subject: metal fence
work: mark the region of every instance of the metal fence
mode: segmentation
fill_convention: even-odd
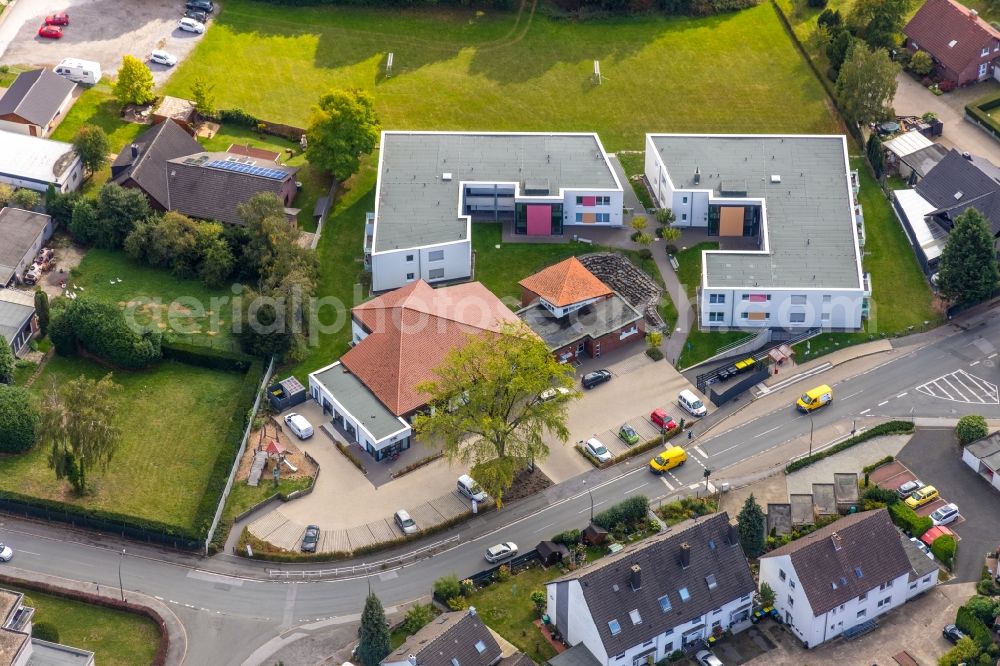
[[[247,443],[253,427],[253,418],[260,406],[261,400],[274,370],[275,360],[272,355],[257,391],[255,400],[251,412],[251,416],[248,420],[241,443],[234,461],[224,490],[220,497],[215,514],[204,543],[204,550],[206,557],[209,552],[209,547],[220,521],[225,504],[234,482],[235,476],[246,448]]]
[[[308,570],[304,569],[288,570],[268,569],[268,575],[273,578],[280,579],[303,578],[334,578],[346,576],[365,575],[413,563],[423,558],[431,556],[460,541],[460,535],[455,535],[402,555],[378,561],[328,569],[320,569]]]

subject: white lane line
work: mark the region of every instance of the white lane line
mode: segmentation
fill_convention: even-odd
[[[849,399],[854,397],[864,392],[864,390],[860,390],[858,391],[847,396],[846,396],[839,398],[839,401],[842,402]]]
[[[23,554],[29,554],[31,555],[40,556],[40,553],[29,551],[22,549],[18,549],[18,553]]]
[[[667,480],[666,478],[661,476],[660,479],[663,483],[670,491],[674,491],[675,489]]]
[[[552,526],[555,523],[550,523],[535,530],[534,532],[537,533],[542,531]]]
[[[897,395],[896,398],[901,398],[909,394],[907,393],[909,392],[904,392],[902,393]]]
[[[860,415],[864,415],[870,412],[872,410],[869,408],[860,412]]]
[[[695,445],[694,450],[701,456],[707,460],[708,456],[702,449]]]
[[[970,367],[974,366],[979,365],[980,361],[977,360],[977,361],[970,363]]]
[[[886,400],[879,403],[878,404],[879,407],[883,406],[889,402],[890,401]]]
[[[722,454],[737,448],[741,445],[739,444],[732,446],[717,452],[713,453],[712,456],[718,456]]]
[[[998,355],[997,353],[993,353],[988,356],[987,355],[987,359],[992,359]]]
[[[648,485],[648,482],[640,485],[625,492],[626,493],[623,494],[628,495]]]
[[[768,434],[783,427],[783,426],[780,425],[763,432],[752,437],[754,438],[758,438]]]

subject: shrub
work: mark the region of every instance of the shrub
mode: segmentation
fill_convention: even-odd
[[[82,297],[70,303],[50,324],[52,340],[59,355],[72,355],[81,347],[111,364],[121,368],[135,370],[145,368],[161,359],[161,336],[157,329],[140,334],[130,328],[121,309],[113,304]]]
[[[254,357],[238,352],[215,349],[203,346],[186,344],[179,342],[162,342],[161,349],[163,358],[175,360],[182,363],[210,369],[243,373],[247,372],[254,361]]]
[[[943,535],[935,539],[931,545],[931,550],[936,558],[950,568],[951,568],[956,549],[956,543],[954,537],[947,535]]]
[[[642,495],[636,495],[625,500],[596,515],[593,520],[595,524],[606,529],[610,530],[617,524],[622,523],[628,528],[635,526],[645,519],[648,513],[648,498]]]
[[[33,398],[26,388],[4,385],[0,385],[0,453],[17,454],[30,450],[36,442],[39,417]],[[0,337],[0,344],[6,344],[4,340]]]
[[[863,468],[862,473],[869,474],[876,469],[882,466],[890,463],[894,461],[894,457],[891,455],[889,455]]]
[[[436,580],[433,585],[434,595],[440,599],[447,601],[457,597],[461,597],[461,584],[455,575],[446,575]]]
[[[934,64],[930,55],[924,51],[917,51],[911,56],[908,67],[911,71],[918,76],[923,77],[928,76],[934,70]]]
[[[648,248],[642,248],[638,250],[638,254],[639,258],[645,260],[652,259],[652,251]]]
[[[931,528],[933,524],[930,518],[925,516],[920,516],[912,509],[903,502],[897,502],[888,506],[889,513],[894,523],[912,536],[918,538]]]
[[[818,25],[823,26],[830,30],[832,34],[834,28],[841,25],[842,21],[842,17],[839,10],[826,9],[818,16],[817,21]]]
[[[432,605],[428,604],[416,604],[407,611],[402,627],[408,634],[412,635],[429,623],[434,617],[434,609]]]
[[[892,490],[873,485],[867,488],[862,495],[862,499],[875,502],[879,502],[885,505],[890,505],[900,501],[898,494]]]
[[[647,356],[655,361],[661,361],[664,357],[662,350],[657,347],[648,347],[645,352]]]
[[[238,108],[234,109],[223,109],[218,111],[218,119],[224,123],[229,123],[238,125],[253,129],[257,127],[259,120],[251,114],[241,109]]]
[[[964,605],[957,610],[955,625],[974,640],[981,649],[985,649],[993,643],[990,631],[986,625],[968,605]]]
[[[909,433],[913,431],[913,423],[909,421],[889,421],[873,427],[859,434],[815,454],[794,461],[785,467],[786,473],[790,473],[870,439],[878,436],[894,434]]]
[[[945,93],[953,91],[957,86],[955,82],[951,80],[943,80],[938,84],[938,88]]]
[[[667,243],[665,247],[666,254],[670,255],[674,255],[678,253],[678,248],[675,244]]]
[[[705,499],[686,497],[674,502],[663,505],[657,509],[657,514],[669,525],[673,525],[687,519],[711,514],[717,510],[715,502],[709,498]]]
[[[934,80],[929,77],[924,77],[921,81],[921,85],[926,88],[928,88],[934,85]]]
[[[505,582],[510,579],[511,575],[510,567],[506,564],[501,564],[497,569],[494,575],[495,580],[500,583]]]
[[[989,429],[986,420],[983,416],[970,414],[960,418],[955,427],[955,434],[958,439],[960,444],[964,446],[978,440],[986,437],[989,433]]]
[[[31,634],[32,638],[35,638],[53,643],[60,643],[60,638],[59,631],[55,625],[47,622],[37,622],[32,624]]]
[[[808,0],[807,5],[812,8],[825,8],[827,4],[827,0]]]
[[[984,624],[988,626],[992,625],[998,614],[1000,614],[1000,604],[986,596],[977,595],[972,597],[963,605],[976,615]]]
[[[536,590],[531,592],[530,598],[532,602],[536,616],[541,618],[547,606],[547,599],[545,591],[541,590]]]
[[[575,545],[581,541],[581,531],[578,529],[572,529],[560,533],[553,536],[551,540],[555,543],[568,546]]]

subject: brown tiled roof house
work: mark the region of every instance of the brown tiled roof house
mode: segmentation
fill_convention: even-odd
[[[906,37],[906,46],[912,51],[922,50],[931,55],[937,65],[939,75],[960,85],[965,85],[995,77],[996,64],[1000,54],[1000,32],[979,16],[977,11],[952,0],[926,0],[903,30]]]
[[[381,666],[493,666],[502,660],[502,649],[490,629],[486,626],[473,607],[463,611],[443,613],[415,633],[381,662]]]

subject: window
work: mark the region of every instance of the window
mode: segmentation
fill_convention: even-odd
[[[854,571],[856,578],[860,579],[863,577],[863,573],[861,568],[859,567],[855,567]]]
[[[685,213],[683,213],[681,218],[683,222],[687,220],[687,214]]]
[[[643,643],[642,647],[647,647],[651,645],[655,642],[655,639],[653,639]]]
[[[642,623],[641,615],[637,609],[633,609],[629,614],[631,620],[633,625],[638,625]]]
[[[830,319],[830,313],[822,313],[821,318],[822,321],[829,321]]]
[[[662,611],[665,612],[669,611],[672,607],[667,595],[662,595],[658,600]]]
[[[866,616],[866,609],[861,609],[863,610],[858,611],[856,615],[857,618],[862,618]]]
[[[741,315],[741,319],[748,320],[770,320],[770,313],[754,312],[753,313],[743,312]]]
[[[790,607],[794,606],[794,599],[790,594],[787,600],[789,608]]]
[[[726,294],[710,294],[710,304],[725,304],[726,300]]]
[[[823,304],[827,304],[831,303],[832,299],[832,295],[824,295],[823,298]]]
[[[596,213],[596,223],[610,223],[610,213]]]
[[[879,607],[887,606],[890,605],[891,601],[891,597],[886,597],[878,602],[877,605]]]
[[[716,578],[714,574],[709,574],[705,579],[709,590],[714,590],[718,587]]]
[[[724,312],[709,312],[709,323],[722,323],[724,320]]]
[[[779,578],[781,581],[785,581],[787,577],[786,574],[783,570],[779,569]]]
[[[475,647],[478,653],[482,654],[486,649],[484,642],[480,640],[476,642]]]
[[[879,588],[880,591],[889,588],[891,588],[893,584],[893,581],[888,581],[888,582],[881,584]]]
[[[790,323],[805,323],[805,313],[798,312],[800,313],[789,313],[789,319]]]
[[[451,660],[451,662],[452,666],[460,666],[460,661],[459,663],[458,659],[453,657]]]
[[[865,601],[867,598],[867,593],[863,593],[858,597],[859,601]]]
[[[721,628],[721,621],[717,620],[712,622],[712,628],[714,634],[715,629],[720,628]]]
[[[414,278],[414,273],[407,273],[406,275],[406,279],[409,280],[413,280]]]
[[[922,580],[922,582],[926,583],[930,582],[931,578],[931,576],[929,575]]]
[[[576,196],[576,205],[583,205],[583,196]]]
[[[444,278],[445,272],[443,268],[437,268],[435,269],[431,269],[428,274],[428,278],[431,280]]]
[[[789,582],[790,588],[794,590],[796,588],[796,584],[794,580],[790,580]]]
[[[909,589],[912,590],[916,589],[917,585],[917,583],[916,582],[909,584]]]
[[[583,213],[579,212],[578,211],[575,215],[575,220],[578,224],[583,222]]]
[[[625,658],[626,654],[627,653],[623,652],[615,656],[614,658],[617,662]]]
[[[989,55],[989,48],[988,46],[984,46],[981,51],[981,56],[985,57]]]
[[[612,635],[618,635],[621,631],[621,627],[619,622],[616,618],[607,622]]]
[[[685,204],[689,203],[688,202],[688,198],[689,197],[685,196],[682,199],[682,203]]]
[[[407,262],[411,262],[414,261],[414,256],[413,254],[410,254],[406,255],[406,260]]]
[[[611,200],[610,196],[598,196],[596,199],[596,205],[600,205],[607,206],[611,204]]]
[[[433,250],[428,253],[428,261],[442,261],[444,258],[444,250]]]
[[[690,599],[690,595],[687,587],[679,588],[679,595],[682,601],[686,602]]]
[[[807,295],[791,295],[791,305],[805,305],[807,302]]]

